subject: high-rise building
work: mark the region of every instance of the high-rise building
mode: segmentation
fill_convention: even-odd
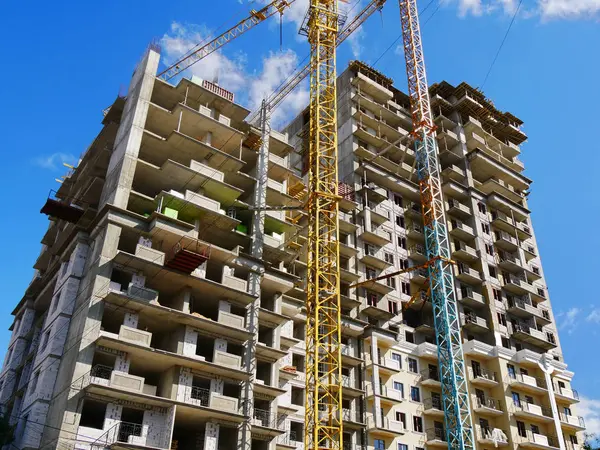
[[[0,378],[0,405],[15,426],[15,448],[67,449],[284,450],[304,448],[306,215],[301,209],[306,197],[306,112],[295,118],[282,133],[271,131],[267,165],[259,164],[260,131],[246,122],[249,113],[224,86],[193,77],[170,84],[156,77],[160,54],[150,48],[135,71],[126,97],[118,97],[104,113],[102,130],[42,210],[51,219],[35,264],[36,274],[13,313],[12,335]],[[585,428],[575,411],[578,398],[561,351],[526,199],[531,181],[523,173],[519,146],[526,138],[518,118],[498,110],[482,93],[463,83],[456,87],[444,82],[431,87],[456,285],[476,446],[478,450],[496,447],[545,450],[578,448],[577,434]],[[344,450],[412,450],[446,448],[436,345],[425,269],[352,288],[352,284],[425,263],[424,246],[408,99],[387,77],[359,62],[352,62],[338,78],[341,266]],[[266,184],[266,204],[299,208],[265,211],[263,221],[253,221],[260,185]]]

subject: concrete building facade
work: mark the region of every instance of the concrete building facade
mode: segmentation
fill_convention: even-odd
[[[262,257],[254,256],[258,230],[252,210],[258,199],[260,131],[245,121],[249,113],[224,87],[193,77],[170,84],[156,77],[160,54],[150,48],[136,69],[126,96],[120,97],[104,112],[103,128],[43,210],[50,218],[31,284],[13,312],[12,335],[0,377],[0,404],[14,426],[16,448],[102,449],[106,448],[290,450],[303,448],[305,359],[306,214],[300,209],[306,197],[305,172],[306,113],[299,116],[282,132],[270,131],[266,193],[267,205],[299,208],[266,211],[260,226],[264,231]],[[477,449],[579,449],[583,420],[576,415],[577,395],[562,355],[526,199],[531,181],[523,175],[519,145],[526,140],[519,119],[498,109],[470,85],[441,83],[431,87],[451,240]],[[446,447],[431,307],[426,298],[426,273],[420,270],[352,290],[351,284],[425,262],[414,152],[407,142],[411,124],[407,98],[385,75],[354,61],[338,78],[340,194],[340,245],[342,284],[344,450],[416,450]]]

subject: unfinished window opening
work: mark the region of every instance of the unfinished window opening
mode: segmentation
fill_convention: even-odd
[[[102,402],[90,399],[84,399],[79,426],[102,430],[106,413],[107,404]]]
[[[256,374],[257,380],[261,380],[263,384],[267,385],[271,385],[271,374],[272,366],[269,362],[257,361]]]
[[[304,389],[299,387],[293,386],[292,385],[291,392],[291,403],[298,406],[304,406]]]
[[[264,344],[269,347],[273,347],[273,344],[274,330],[265,326],[259,326],[258,341]]]
[[[301,422],[290,421],[290,439],[292,440],[301,442],[304,438],[304,424]]]
[[[199,335],[196,342],[196,355],[199,356],[204,357],[207,362],[212,362],[213,358],[214,344],[214,339],[205,336]]]
[[[292,365],[297,368],[295,369],[300,372],[304,372],[305,370],[305,357],[302,355],[297,354],[293,354],[292,357]]]

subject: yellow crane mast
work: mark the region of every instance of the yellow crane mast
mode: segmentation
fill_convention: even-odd
[[[337,0],[311,0],[304,27],[311,47],[310,64],[309,178],[308,221],[308,263],[306,353],[305,447],[309,450],[342,449],[342,413],[341,334],[340,319],[338,219],[339,212],[337,134],[336,77],[336,46],[338,27],[338,9]]]

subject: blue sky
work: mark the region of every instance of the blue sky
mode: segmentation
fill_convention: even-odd
[[[0,36],[3,46],[4,81],[0,86],[0,97],[3,101],[0,148],[6,159],[0,170],[6,207],[2,219],[4,298],[0,305],[0,351],[4,351],[9,337],[10,313],[30,281],[47,219],[38,212],[49,190],[58,186],[54,179],[63,173],[62,161],[74,162],[100,129],[101,112],[126,85],[138,60],[151,39],[161,40],[165,56],[175,57],[181,50],[240,18],[262,3],[234,0],[169,2],[150,0],[79,2],[67,0],[56,3],[36,1],[7,3],[0,18]],[[600,364],[597,347],[600,318],[600,297],[591,287],[599,273],[600,234],[586,231],[600,222],[597,181],[600,158],[595,137],[600,91],[598,87],[600,31],[598,24],[600,0],[524,0],[502,52],[483,90],[499,108],[511,111],[523,120],[530,140],[522,147],[527,176],[534,180],[529,198],[533,220],[554,310],[558,317],[560,338],[569,368],[577,373],[574,385],[585,398],[582,410],[590,427],[600,432]],[[517,0],[435,0],[422,17],[424,45],[429,81],[466,82],[480,86],[513,14]],[[299,0],[284,20],[281,51],[277,18],[249,32],[211,58],[209,67],[195,67],[196,74],[207,77],[218,75],[221,85],[237,91],[238,99],[252,108],[263,94],[268,93],[309,53],[306,41],[296,33],[306,2]],[[373,15],[358,35],[342,46],[337,56],[340,72],[351,58],[374,63],[400,34],[398,4],[389,0],[381,15]],[[404,89],[405,83],[403,55],[393,46],[375,65]],[[302,86],[281,108],[279,122],[307,102],[306,86]],[[351,8],[357,0],[349,0],[346,8]],[[422,9],[430,0],[419,0]]]

